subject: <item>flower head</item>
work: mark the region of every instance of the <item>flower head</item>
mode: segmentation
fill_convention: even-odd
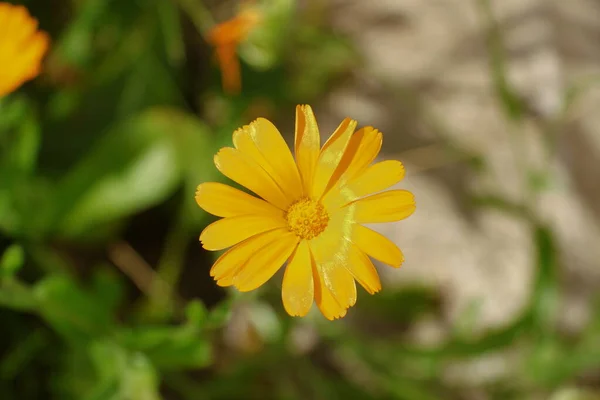
[[[255,7],[246,7],[239,12],[235,17],[219,24],[212,28],[208,35],[207,39],[210,44],[215,47],[216,56],[221,69],[223,86],[228,93],[238,93],[241,89],[240,66],[239,61],[236,54],[239,44],[246,40],[253,28],[258,24],[261,19],[261,15]]]
[[[15,90],[26,81],[35,78],[40,72],[42,59],[47,50],[49,43],[49,38],[46,33],[37,30],[37,20],[30,16],[26,8],[22,6],[16,6],[8,3],[0,2],[0,21],[2,21],[2,36],[0,40],[0,97],[5,95]]]
[[[310,107],[306,105],[296,108],[295,160],[276,126],[262,117],[233,132],[234,148],[222,148],[215,157],[215,165],[224,175],[255,193],[259,198],[221,183],[203,183],[197,187],[196,201],[205,211],[223,218],[206,227],[199,238],[206,250],[229,249],[215,262],[210,273],[220,286],[234,286],[241,291],[250,291],[263,285],[287,262],[283,279],[282,296],[285,309],[291,316],[305,316],[315,301],[325,317],[331,319],[343,317],[357,299],[355,280],[371,295],[381,289],[380,279],[370,257],[396,268],[403,263],[403,254],[390,240],[361,224],[398,221],[411,215],[415,209],[414,196],[406,190],[382,191],[404,179],[404,167],[399,161],[387,160],[372,164],[381,149],[382,134],[371,126],[355,131],[357,122],[346,118],[321,148],[317,123]]]

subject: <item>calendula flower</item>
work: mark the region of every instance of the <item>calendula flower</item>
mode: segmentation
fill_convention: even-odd
[[[233,132],[234,148],[222,148],[213,159],[219,171],[232,180],[254,192],[259,198],[221,183],[203,183],[197,187],[196,201],[205,211],[223,218],[206,227],[200,237],[204,248],[213,251],[229,248],[213,265],[210,273],[220,286],[233,286],[243,292],[258,288],[268,280],[287,262],[282,287],[282,298],[285,309],[291,316],[303,316],[308,313],[314,300],[326,319],[342,318],[357,299],[356,281],[372,294],[382,289],[379,276],[369,256],[393,267],[399,267],[404,260],[400,249],[387,238],[361,224],[398,221],[411,215],[415,209],[414,195],[405,190],[382,191],[404,179],[404,166],[397,160],[387,160],[372,164],[381,149],[382,134],[371,126],[355,131],[357,121],[346,118],[321,148],[317,123],[310,106],[297,106],[296,111],[295,144],[295,160],[277,128],[268,120],[261,118]]]
[[[221,70],[223,87],[226,92],[234,94],[239,92],[241,88],[240,64],[236,54],[239,44],[243,42],[260,20],[261,16],[258,10],[254,7],[246,7],[237,15],[233,18],[217,25],[208,33],[207,39],[210,44],[215,47],[216,56]]]
[[[37,30],[37,20],[30,16],[26,8],[22,6],[16,6],[8,3],[0,2],[0,19],[1,23],[0,50],[0,97],[12,92],[25,82],[36,77],[40,73],[42,59],[49,46],[49,38],[46,33]]]

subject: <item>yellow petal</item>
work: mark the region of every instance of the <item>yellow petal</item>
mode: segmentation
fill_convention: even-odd
[[[271,122],[263,118],[259,118],[252,123],[241,128],[234,132],[233,137],[233,142],[237,149],[251,158],[264,169],[277,183],[292,200],[302,197],[302,190],[300,178],[297,167],[288,146],[278,130]]]
[[[415,210],[415,200],[413,194],[405,190],[393,190],[373,195],[355,201],[349,204],[355,207],[355,213],[354,217],[357,223],[378,223],[398,221],[410,216]]]
[[[211,182],[207,182],[199,185],[196,190],[195,199],[198,205],[208,213],[221,217],[228,217],[252,214],[283,218],[284,212],[263,200],[242,191],[221,183]]]
[[[347,186],[360,197],[369,194],[384,190],[399,182],[404,178],[405,170],[401,162],[396,160],[387,160],[369,166],[365,171],[347,183]]]
[[[356,207],[350,205],[329,214],[329,220],[327,226],[324,231],[310,241],[310,246],[316,261],[319,256],[321,263],[328,260],[341,259],[339,260],[347,259],[349,248],[348,240],[351,240],[353,228],[355,222],[353,214]]]
[[[287,198],[275,181],[269,175],[264,169],[238,150],[226,147],[221,149],[215,156],[215,164],[219,171],[229,178],[252,191],[270,203],[284,210],[291,204],[291,200]]]
[[[319,156],[311,188],[311,197],[314,199],[320,199],[323,195],[328,187],[334,173],[338,167],[357,124],[356,121],[346,118],[327,141],[324,145]]]
[[[316,269],[322,280],[327,290],[321,290],[322,302],[328,307],[330,296],[339,307],[330,306],[330,313],[340,314],[331,310],[345,309],[353,305],[356,300],[356,287],[352,276],[345,267],[349,259],[352,245],[349,241],[351,237],[353,221],[353,207],[349,206],[330,214],[330,219],[327,227],[320,235],[309,241],[309,245],[316,265]]]
[[[325,284],[328,288],[336,301],[343,307],[348,308],[356,305],[357,293],[355,281],[349,270],[345,267],[344,263],[331,264],[333,265],[323,267],[321,270]]]
[[[370,127],[362,128],[352,135],[340,162],[333,175],[325,191],[327,194],[332,188],[334,192],[340,187],[363,171],[375,158],[379,151],[381,146],[381,133]]]
[[[313,265],[313,280],[315,284],[315,301],[321,312],[327,319],[332,320],[344,317],[347,312],[347,308],[340,305],[335,299],[325,284],[323,277],[317,265]]]
[[[353,135],[361,139],[358,148],[355,152],[354,156],[346,170],[344,176],[343,181],[351,180],[361,173],[374,161],[380,150],[382,145],[382,133],[372,127],[363,127]]]
[[[356,300],[356,288],[354,280],[352,276],[345,266],[349,260],[349,255],[352,244],[347,240],[342,238],[338,241],[335,249],[325,247],[324,244],[330,241],[317,241],[313,240],[309,242],[310,247],[319,273],[322,277],[325,285],[333,297],[341,307],[348,308],[355,304]]]
[[[372,262],[366,254],[354,245],[352,245],[348,261],[346,264],[346,268],[368,293],[373,294],[379,292],[381,289],[381,282],[377,271]]]
[[[221,287],[228,287],[233,285],[233,275],[229,275],[221,279],[216,281],[216,284]]]
[[[254,254],[242,268],[235,275],[233,281],[234,286],[239,290],[243,292],[254,290],[263,284],[273,276],[290,256],[296,247],[299,239],[293,233],[289,232],[283,234],[275,241],[265,246]]]
[[[400,267],[404,261],[404,257],[401,251],[391,240],[377,232],[370,229],[359,224],[355,224],[352,237],[352,242],[361,250],[371,257],[393,267]]]
[[[236,271],[243,266],[250,257],[263,247],[271,243],[287,232],[286,227],[265,232],[251,237],[245,240],[228,250],[219,257],[210,270],[210,274],[216,281],[227,280],[223,282],[228,282],[228,286],[232,284],[232,279]]]
[[[19,49],[19,47],[23,47],[35,32],[38,26],[38,22],[35,18],[31,17],[27,9],[23,6],[14,6],[8,5],[8,7],[0,9],[3,19],[0,31],[3,38],[9,38],[12,40],[2,40],[1,48]]]
[[[295,153],[296,161],[301,178],[304,190],[304,194],[309,194],[311,185],[319,156],[320,148],[320,136],[317,123],[311,107],[307,105],[297,105],[296,110],[295,141]]]
[[[358,175],[353,179],[335,190],[330,191],[323,200],[324,205],[329,209],[333,209],[341,207],[349,202],[370,194],[384,190],[401,181],[404,177],[405,172],[402,163],[396,160],[386,160],[370,166],[362,173]]]
[[[349,206],[330,214],[330,219],[326,228],[322,233],[310,241],[309,244],[318,270],[322,277],[330,293],[338,302],[341,308],[348,308],[355,299],[355,286],[353,282],[350,286],[348,278],[349,274],[344,274],[341,270],[345,269],[344,265],[348,262],[351,250],[351,245],[350,241],[354,224],[353,212],[355,207]]]
[[[28,80],[38,75],[41,69],[41,65],[42,59],[48,48],[50,40],[48,36],[45,32],[36,32],[29,40],[26,47],[20,51],[18,59],[13,66],[13,68],[21,72],[23,80]]]
[[[295,253],[291,256],[285,271],[282,288],[282,298],[284,307],[288,314],[292,316],[305,316],[309,311],[312,305],[314,296],[313,267],[314,262],[311,255],[307,241],[301,241],[296,249]]]
[[[0,18],[1,22],[0,29],[0,65],[2,65],[2,72],[0,76],[0,97],[13,91],[26,81],[35,77],[40,71],[41,63],[49,45],[49,37],[45,32],[37,31],[37,20],[30,16],[26,8],[22,6],[15,6],[3,4],[0,10]]]
[[[258,215],[244,215],[232,217],[223,218],[207,226],[200,235],[200,240],[205,250],[221,250],[230,247],[247,239],[253,236],[273,229],[286,227],[286,223],[283,219],[267,217]]]

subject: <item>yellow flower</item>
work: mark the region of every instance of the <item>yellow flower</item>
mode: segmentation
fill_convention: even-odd
[[[49,45],[49,38],[46,33],[37,30],[37,20],[30,16],[26,8],[22,6],[16,6],[8,3],[0,2],[0,29],[1,33],[0,44],[0,97],[5,95],[15,90],[26,81],[35,78],[40,72],[42,59]]]
[[[208,34],[208,42],[215,48],[217,59],[221,69],[223,86],[225,91],[232,94],[239,93],[241,88],[240,65],[236,53],[238,45],[246,39],[252,30],[261,19],[260,13],[254,7],[246,7],[237,15],[231,19],[215,26]]]
[[[325,317],[331,320],[345,316],[348,308],[355,304],[357,296],[355,279],[372,295],[382,289],[379,276],[369,256],[393,267],[399,267],[403,261],[403,254],[390,240],[361,224],[398,221],[411,215],[415,209],[414,195],[405,190],[383,191],[404,178],[404,166],[397,160],[386,160],[371,165],[381,148],[382,134],[371,126],[355,131],[357,122],[346,117],[322,148],[317,124],[311,108],[306,105],[296,107],[295,160],[277,128],[268,120],[261,118],[233,132],[234,148],[222,148],[213,160],[221,173],[258,195],[261,199],[221,183],[203,183],[197,187],[196,201],[205,211],[223,218],[206,227],[200,237],[204,248],[213,251],[229,248],[214,264],[210,273],[220,286],[233,286],[243,292],[258,288],[273,276],[287,260],[287,265],[283,279],[282,296],[285,309],[291,316],[303,316],[308,313],[314,300]]]

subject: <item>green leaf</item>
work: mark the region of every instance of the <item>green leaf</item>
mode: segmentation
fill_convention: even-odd
[[[228,297],[228,299],[221,301],[217,306],[210,310],[208,317],[207,323],[208,327],[213,328],[219,328],[225,324],[231,318],[232,310],[232,299]]]
[[[34,311],[37,306],[37,300],[29,287],[14,279],[8,279],[0,281],[0,306],[22,311]]]
[[[184,37],[182,31],[181,21],[178,8],[176,2],[164,2],[160,1],[156,3],[156,18],[160,21],[161,34],[169,61],[174,66],[180,66],[185,60],[185,50]]]
[[[262,1],[259,10],[261,20],[257,26],[252,30],[248,38],[239,47],[240,57],[246,62],[253,67],[261,70],[265,70],[270,68],[277,64],[281,59],[282,51],[287,49],[287,45],[289,45],[290,27],[293,20],[296,2],[292,0],[270,0],[266,1]]]
[[[124,295],[124,282],[118,274],[117,270],[111,265],[106,265],[95,271],[92,283],[94,296],[100,303],[113,314],[117,312],[117,308],[123,299]]]
[[[2,116],[0,119],[0,139],[2,135],[11,128],[16,126],[26,117],[30,107],[27,97],[15,93],[10,95],[0,98],[0,112]]]
[[[169,130],[155,124],[155,119],[152,112],[146,112],[132,119],[106,134],[92,151],[65,179],[59,187],[58,195],[54,202],[58,207],[50,219],[58,226],[61,233],[68,236],[75,236],[81,234],[97,225],[104,224],[130,215],[159,203],[173,193],[180,179],[180,172],[177,154],[173,139]]]
[[[103,17],[108,9],[108,2],[101,0],[90,0],[92,1],[79,2],[80,7],[76,10],[76,14],[66,30],[59,39],[54,47],[54,55],[59,57],[62,61],[72,65],[83,66],[88,64],[92,61],[94,50],[94,36],[97,29],[103,25]]]
[[[0,228],[14,236],[20,235],[28,216],[23,214],[24,209],[28,210],[27,196],[31,197],[32,190],[31,177],[37,163],[38,154],[40,143],[40,129],[36,115],[27,101],[16,97],[16,101],[4,102],[0,104],[0,113],[5,109],[7,113],[6,118],[3,113],[0,124]]]
[[[132,351],[145,353],[157,368],[165,370],[184,368],[197,368],[204,367],[210,364],[212,360],[212,349],[211,344],[203,329],[207,320],[207,312],[203,304],[199,301],[193,301],[188,304],[185,311],[187,319],[186,323],[179,326],[145,325],[124,329],[119,332],[118,336],[122,345]]]
[[[24,119],[20,127],[15,136],[15,141],[10,151],[11,164],[16,171],[23,176],[30,174],[34,170],[37,160],[38,151],[40,146],[40,128],[37,120],[32,116],[30,115]]]
[[[313,98],[326,90],[332,79],[349,70],[356,63],[358,56],[357,52],[352,43],[345,38],[310,27],[302,27],[299,33],[298,44],[294,52],[293,60],[294,78],[289,82],[293,98]]]
[[[5,380],[12,380],[32,364],[32,361],[35,357],[43,348],[49,344],[44,331],[40,330],[35,330],[21,338],[14,347],[4,354],[0,363],[0,379]]]
[[[189,324],[194,327],[198,329],[202,328],[207,319],[208,315],[206,308],[203,303],[199,300],[194,300],[189,302],[185,309],[185,313]]]
[[[159,383],[157,374],[149,360],[143,354],[135,353],[129,357],[124,374],[122,378],[122,389],[121,393],[122,399],[141,400],[161,400],[158,389]]]
[[[38,305],[38,311],[45,320],[60,334],[66,339],[75,343],[83,343],[93,337],[102,336],[110,330],[112,325],[112,317],[108,309],[99,300],[80,288],[72,279],[65,275],[52,275],[36,284],[33,292]]]
[[[22,266],[25,258],[24,253],[22,246],[17,244],[13,244],[6,249],[0,259],[0,277],[4,278],[8,277],[12,277]]]
[[[125,330],[120,333],[119,338],[124,347],[137,352],[143,352],[157,368],[167,370],[183,368],[197,368],[204,367],[210,364],[212,360],[212,350],[210,342],[201,333],[196,327],[187,325],[177,327],[161,326],[142,326]]]
[[[174,144],[178,162],[183,175],[184,185],[184,197],[183,211],[181,217],[186,226],[193,230],[200,229],[207,215],[199,209],[194,198],[196,187],[203,182],[216,179],[221,179],[213,163],[213,156],[217,150],[217,144],[208,127],[193,115],[185,113],[173,108],[163,107],[157,107],[148,112],[147,116],[151,124],[158,130],[168,133]]]
[[[85,398],[87,400],[119,400],[123,399],[132,400],[160,400],[158,389],[158,377],[154,368],[144,354],[138,353],[132,353],[113,342],[107,341],[99,341],[91,344],[89,348],[89,354],[96,373],[96,383]]]

